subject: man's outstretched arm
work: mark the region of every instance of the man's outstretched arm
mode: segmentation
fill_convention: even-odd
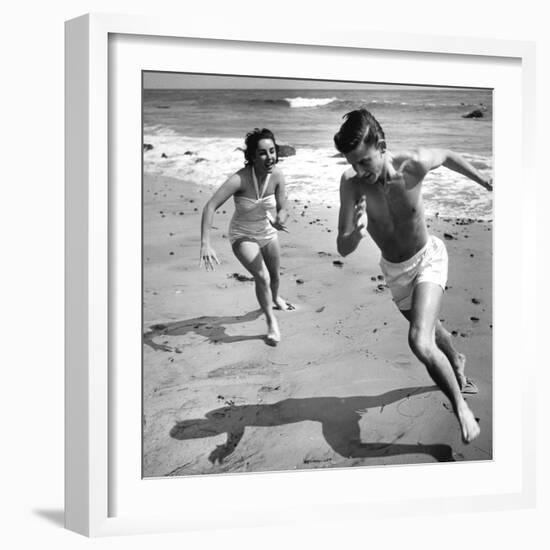
[[[461,174],[474,181],[489,191],[493,191],[492,179],[488,179],[481,174],[477,169],[459,154],[447,149],[420,149],[416,154],[414,160],[418,169],[424,172],[424,176],[428,172],[442,166]]]

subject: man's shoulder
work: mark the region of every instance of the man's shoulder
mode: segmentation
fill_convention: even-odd
[[[394,167],[398,168],[405,163],[409,162],[414,161],[419,158],[419,149],[411,149],[407,150],[401,150],[396,152],[392,152],[392,162]]]
[[[341,178],[341,185],[347,185],[352,183],[355,181],[357,174],[351,166],[348,168],[342,173]]]
[[[419,180],[423,179],[426,173],[424,160],[428,151],[426,148],[420,148],[397,152],[392,155],[392,163],[395,169],[399,172],[413,177]]]
[[[357,174],[352,168],[348,169],[342,173],[340,183],[340,198],[343,203],[348,203],[355,202],[358,190],[357,181]]]

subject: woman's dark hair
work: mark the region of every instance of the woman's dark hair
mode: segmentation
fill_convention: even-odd
[[[386,148],[385,135],[383,130],[376,118],[367,110],[363,108],[346,113],[344,116],[345,121],[333,138],[336,147],[341,153],[346,154],[352,151],[362,142],[368,146],[372,145],[384,151]]]
[[[244,153],[245,159],[245,166],[252,164],[257,148],[259,141],[263,139],[269,139],[273,141],[276,152],[276,163],[279,159],[279,149],[273,133],[268,129],[264,128],[262,129],[256,128],[251,132],[247,133],[245,140],[245,149]]]

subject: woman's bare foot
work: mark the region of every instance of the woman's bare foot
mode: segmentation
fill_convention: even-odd
[[[294,310],[295,308],[292,304],[279,296],[275,298],[273,298],[274,308],[274,309],[279,310],[285,311]]]
[[[275,318],[270,322],[268,322],[268,330],[266,338],[266,343],[271,346],[275,346],[281,341],[281,337],[279,329],[278,324]]]
[[[465,401],[462,406],[458,409],[456,414],[460,424],[463,442],[467,444],[474,440],[480,433],[480,428],[478,423]]]

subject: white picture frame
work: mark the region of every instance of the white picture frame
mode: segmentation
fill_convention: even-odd
[[[105,15],[88,15],[66,22],[66,489],[66,528],[88,536],[97,536],[285,523],[345,518],[358,521],[364,516],[398,517],[412,514],[510,509],[534,506],[535,493],[535,430],[529,419],[535,411],[535,348],[528,322],[535,306],[534,287],[529,285],[525,270],[519,274],[519,292],[503,306],[506,260],[499,242],[520,250],[522,265],[533,265],[534,247],[526,236],[534,228],[535,180],[532,176],[535,78],[535,48],[533,43],[482,39],[404,35],[296,27],[274,30],[198,25],[163,18]],[[121,445],[114,415],[136,414],[139,422],[139,396],[114,376],[117,352],[113,329],[123,308],[114,305],[113,271],[115,263],[127,261],[113,254],[113,240],[129,238],[120,228],[120,196],[109,185],[124,162],[133,163],[124,150],[110,151],[114,131],[128,119],[110,111],[114,86],[133,78],[142,70],[178,70],[214,72],[222,72],[218,53],[223,49],[247,47],[250,55],[278,50],[277,55],[311,56],[311,64],[286,65],[285,77],[322,77],[314,58],[322,51],[337,78],[352,76],[354,59],[370,55],[384,55],[387,72],[406,56],[415,68],[392,77],[380,72],[374,81],[394,82],[397,77],[410,84],[434,84],[429,65],[458,67],[455,80],[447,73],[446,85],[464,85],[464,65],[479,83],[491,87],[492,79],[501,79],[495,90],[516,89],[520,96],[519,119],[509,124],[521,134],[521,147],[513,159],[504,137],[495,141],[495,327],[495,362],[502,361],[502,373],[495,381],[495,437],[503,446],[508,419],[502,420],[498,410],[511,389],[511,375],[503,365],[519,357],[522,368],[512,376],[522,391],[514,395],[518,433],[509,457],[496,445],[494,459],[489,465],[463,464],[461,475],[489,480],[475,491],[465,486],[446,496],[411,483],[411,467],[388,470],[360,469],[324,473],[323,491],[331,493],[330,505],[317,493],[320,484],[311,472],[264,474],[238,476],[166,480],[163,487],[136,478],[134,465],[128,465],[129,481],[121,478],[120,460],[139,461],[141,456],[125,459],[123,449],[135,450],[136,440]],[[204,507],[206,494],[237,488],[243,495],[228,514],[223,506]],[[211,54],[184,62],[169,54],[184,41],[207,44]],[[144,505],[165,502],[162,493],[170,484],[185,497],[178,512],[171,515]],[[519,332],[519,348],[498,354],[498,346],[514,329]],[[157,41],[165,59],[161,65],[144,55],[149,40]],[[388,473],[408,490],[382,498]],[[297,508],[283,505],[284,492],[297,486],[310,498],[296,496]],[[380,484],[375,495],[351,494],[350,488],[368,482],[370,487]],[[510,196],[509,178],[521,178],[524,193],[519,197]],[[502,221],[515,203],[520,230]],[[449,469],[438,469],[434,485],[451,484]],[[495,133],[505,133],[508,122],[495,110]],[[135,227],[138,205],[130,199],[126,208],[132,212],[129,226]],[[274,495],[268,502],[253,500],[255,493]],[[257,76],[278,76],[272,64]],[[426,466],[414,467],[415,479],[426,475]],[[140,132],[133,146],[141,153]],[[509,326],[511,315],[516,319],[515,326]]]

